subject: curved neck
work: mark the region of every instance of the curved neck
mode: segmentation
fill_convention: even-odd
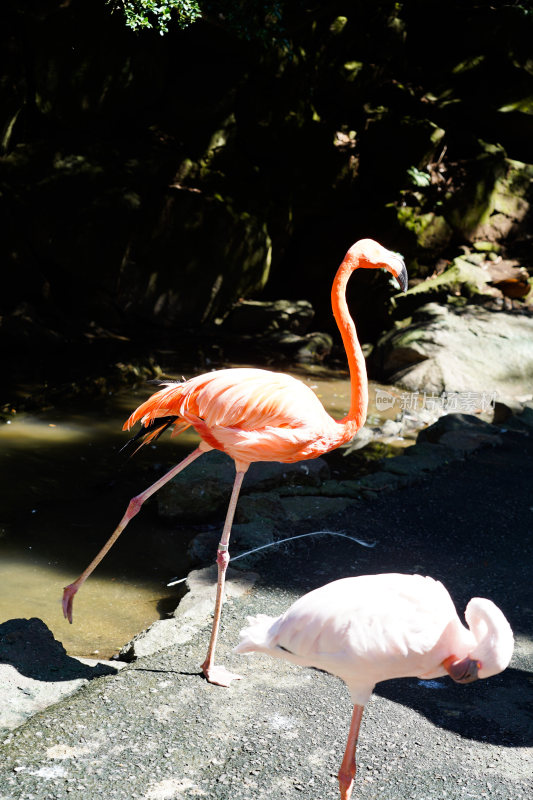
[[[513,634],[509,624],[500,609],[489,600],[481,598],[473,598],[466,608],[465,617],[470,630],[475,640],[475,644],[470,656],[481,661],[481,667],[479,677],[486,677],[504,670],[511,658],[514,645]]]
[[[340,266],[335,277],[332,288],[331,297],[333,313],[342,338],[347,357],[349,367],[351,388],[351,401],[348,415],[338,422],[351,431],[350,438],[362,427],[366,419],[368,404],[368,385],[365,359],[357,337],[355,326],[349,312],[346,300],[346,289],[348,281],[352,273],[358,266],[357,258],[349,251]]]

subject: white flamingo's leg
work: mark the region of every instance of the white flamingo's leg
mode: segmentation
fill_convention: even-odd
[[[191,463],[206,451],[199,447],[195,450],[142,493],[131,499],[125,513],[118,526],[94,559],[76,580],[71,584],[64,588],[62,604],[64,616],[72,624],[72,609],[74,596],[84,582],[90,575],[106,554],[130,521],[139,511],[142,505],[146,500]]]
[[[356,748],[362,716],[365,707],[358,705],[354,705],[348,738],[344,755],[338,775],[341,800],[350,800],[353,788],[356,771]]]
[[[228,549],[232,525],[237,502],[245,471],[237,471],[223,530],[221,539],[218,546],[217,557],[218,573],[216,598],[211,635],[206,658],[202,666],[202,670],[207,680],[211,683],[226,687],[230,685],[233,680],[240,679],[242,676],[229,672],[225,667],[213,665],[222,607],[226,570],[230,559]]]

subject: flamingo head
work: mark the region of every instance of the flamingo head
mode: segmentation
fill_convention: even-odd
[[[445,659],[442,663],[450,676],[455,682],[463,684],[473,682],[479,678],[479,671],[481,667],[481,662],[471,658],[468,656],[462,659],[456,659],[455,655],[451,655]]]
[[[349,252],[352,256],[358,267],[376,269],[383,268],[392,274],[398,283],[402,291],[406,291],[408,278],[407,272],[404,261],[401,255],[388,250],[372,239],[362,239],[357,242],[350,248]]]
[[[476,643],[472,651],[469,655],[469,660],[477,663],[476,674],[471,680],[477,677],[486,678],[501,672],[508,666],[512,656],[514,645],[513,633],[509,624],[503,613],[492,601],[482,598],[473,598],[468,604],[465,615],[469,627],[474,636]]]

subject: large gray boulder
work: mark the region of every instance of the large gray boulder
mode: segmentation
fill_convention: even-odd
[[[472,393],[471,401],[492,402],[495,397],[507,399],[527,398],[533,393],[533,317],[527,314],[494,312],[478,306],[470,305],[457,309],[430,303],[421,307],[413,316],[410,323],[387,334],[381,339],[372,355],[373,367],[380,379],[397,384],[411,392],[452,393]]]

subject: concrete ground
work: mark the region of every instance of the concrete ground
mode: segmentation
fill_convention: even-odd
[[[427,573],[445,582],[461,612],[471,596],[488,596],[501,607],[514,629],[517,645],[511,665],[503,674],[464,687],[447,679],[422,683],[412,678],[380,684],[365,711],[358,750],[358,773],[353,797],[358,800],[459,799],[525,800],[533,795],[532,767],[533,723],[532,543],[533,513],[533,436],[520,430],[503,432],[500,445],[484,447],[465,459],[432,473],[413,485],[353,503],[346,512],[324,521],[324,526],[377,543],[371,550],[337,537],[319,537],[292,543],[282,551],[273,548],[253,567],[259,576],[251,591],[229,600],[224,607],[219,660],[244,677],[227,690],[207,684],[198,672],[208,640],[209,620],[192,627],[182,642],[142,658],[113,673],[94,678],[75,694],[37,714],[4,738],[0,768],[0,800],[123,798],[173,800],[206,797],[234,800],[270,798],[332,799],[338,797],[336,774],[342,757],[351,711],[347,690],[337,678],[258,655],[244,657],[231,653],[248,613],[278,614],[305,591],[346,575],[392,571]],[[14,665],[23,673],[29,664]]]

